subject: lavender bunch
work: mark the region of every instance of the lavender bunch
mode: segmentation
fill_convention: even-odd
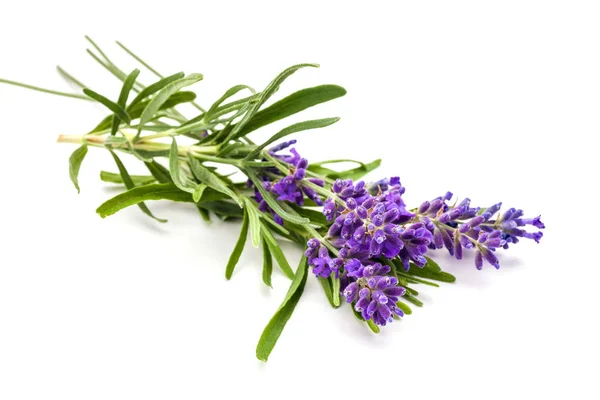
[[[270,288],[274,262],[292,281],[287,296],[263,332],[256,350],[257,357],[265,362],[301,297],[310,269],[320,283],[331,306],[338,308],[345,301],[357,319],[376,333],[384,326],[412,312],[409,304],[423,306],[413,285],[420,284],[438,286],[437,282],[455,282],[454,276],[442,270],[428,255],[443,247],[460,261],[465,251],[474,251],[475,268],[481,269],[486,262],[497,269],[500,265],[498,253],[525,238],[540,242],[544,226],[539,217],[525,219],[523,211],[514,208],[502,209],[500,203],[485,207],[472,207],[469,199],[455,200],[450,192],[409,209],[403,199],[405,189],[397,176],[373,181],[359,180],[379,166],[380,159],[367,164],[355,160],[356,168],[340,171],[325,167],[344,160],[309,163],[294,147],[296,140],[281,141],[289,135],[307,130],[322,128],[337,122],[338,118],[326,118],[291,124],[259,145],[249,138],[250,133],[309,108],[345,95],[346,91],[337,85],[324,85],[303,89],[267,106],[267,102],[285,80],[300,69],[319,66],[315,64],[299,64],[286,69],[260,92],[245,84],[232,87],[206,109],[195,103],[196,93],[184,89],[204,79],[201,74],[163,76],[125,46],[117,42],[121,48],[157,77],[154,83],[146,86],[139,81],[139,69],[126,74],[113,63],[94,41],[86,37],[92,47],[88,52],[100,65],[123,83],[120,93],[115,102],[88,87],[58,66],[61,76],[82,89],[82,94],[68,93],[1,79],[1,82],[61,96],[97,102],[105,106],[109,114],[84,135],[60,135],[58,142],[79,144],[69,159],[70,178],[79,192],[78,173],[89,147],[106,149],[114,160],[117,172],[102,171],[99,176],[103,181],[124,186],[126,190],[100,205],[96,211],[103,218],[133,205],[158,222],[167,222],[153,214],[145,202],[154,200],[194,203],[202,219],[241,220],[241,231],[225,270],[226,279],[231,279],[249,235],[254,246],[263,248],[262,280]],[[304,249],[304,256],[294,272],[278,244],[281,239],[296,243]],[[148,171],[148,175],[130,175],[118,154],[127,154],[141,161]],[[176,108],[188,103],[197,109],[196,115],[186,116]],[[243,178],[226,174],[221,167],[235,168]]]

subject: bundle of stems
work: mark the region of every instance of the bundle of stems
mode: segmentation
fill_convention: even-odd
[[[285,69],[260,92],[247,85],[235,85],[207,108],[196,103],[196,94],[188,88],[202,80],[204,75],[177,73],[164,76],[119,41],[118,46],[157,77],[150,86],[140,83],[138,69],[125,74],[94,41],[86,37],[91,46],[87,51],[104,69],[123,83],[118,99],[112,100],[86,86],[59,66],[58,72],[71,83],[81,88],[81,94],[56,91],[7,80],[0,82],[61,96],[96,102],[106,107],[108,115],[85,135],[59,135],[58,142],[79,145],[69,159],[70,178],[79,192],[78,173],[89,148],[96,147],[110,152],[118,172],[101,171],[100,177],[105,182],[122,185],[126,190],[100,205],[96,212],[104,218],[133,205],[160,223],[167,221],[154,215],[145,202],[153,200],[193,203],[202,219],[241,220],[241,231],[225,269],[226,279],[231,278],[249,234],[253,245],[262,248],[264,258],[262,279],[270,288],[274,262],[292,281],[287,295],[261,336],[256,350],[257,358],[266,361],[301,296],[311,266],[330,305],[337,308],[345,297],[357,319],[377,334],[381,326],[413,311],[408,304],[423,306],[413,285],[420,284],[439,286],[435,281],[454,282],[455,278],[424,254],[426,247],[433,249],[445,246],[453,254],[471,246],[479,251],[478,256],[496,266],[493,250],[527,234],[519,234],[502,225],[517,219],[510,216],[491,219],[500,206],[473,209],[466,203],[447,205],[448,196],[438,198],[412,209],[406,209],[400,197],[404,191],[396,177],[367,185],[363,182],[353,183],[380,166],[380,159],[366,163],[353,160],[328,160],[310,164],[291,147],[290,154],[283,154],[295,141],[279,142],[289,135],[334,124],[339,118],[309,120],[289,125],[258,145],[249,137],[251,133],[309,108],[345,95],[346,91],[338,85],[323,85],[302,89],[268,105],[270,99],[286,79],[300,69],[315,68],[318,64],[299,64]],[[307,250],[294,272],[279,245],[280,240],[290,241]],[[131,175],[119,158],[122,153],[138,159],[148,170],[148,175]],[[189,118],[177,109],[184,104],[191,104],[197,112]],[[341,171],[332,168],[332,164],[355,163],[353,168]],[[238,171],[233,175],[222,172],[224,167]],[[519,225],[534,224],[533,220],[519,220]],[[542,227],[538,217],[536,227]]]

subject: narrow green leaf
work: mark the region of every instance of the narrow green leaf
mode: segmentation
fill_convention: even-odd
[[[298,123],[294,124],[283,129],[274,135],[262,144],[254,149],[246,158],[246,160],[250,160],[256,157],[265,147],[274,142],[288,135],[302,131],[325,127],[331,125],[339,120],[339,118],[328,118],[316,120],[311,120]]]
[[[277,200],[275,200],[270,192],[268,192],[263,188],[262,183],[255,173],[250,170],[246,170],[245,172],[247,176],[251,179],[263,197],[266,202],[273,210],[275,212],[283,218],[283,219],[295,224],[301,225],[310,223],[310,220],[306,218],[298,216],[297,213],[292,214],[289,212],[284,210]]]
[[[249,198],[245,198],[246,203],[246,207],[245,207],[248,211],[249,222],[252,242],[254,247],[258,248],[260,243],[261,237],[261,231],[260,216],[259,212],[256,207]]]
[[[337,173],[337,176],[341,179],[349,179],[356,180],[361,178],[370,172],[378,168],[381,164],[381,159],[377,159],[363,166],[351,169]]]
[[[288,68],[281,73],[272,81],[267,86],[262,92],[258,94],[258,97],[256,102],[252,104],[244,116],[233,128],[224,142],[228,142],[234,138],[241,137],[238,134],[241,130],[254,116],[260,108],[271,96],[271,95],[277,91],[281,83],[291,75],[298,70],[305,67],[318,67],[318,64],[299,64]]]
[[[80,99],[82,100],[93,101],[89,97],[79,94],[68,93],[39,87],[26,84],[14,81],[3,79],[0,78],[0,83],[11,85],[28,89],[44,93],[60,96]]]
[[[128,54],[137,61],[158,77],[163,79],[163,77],[158,71],[153,68],[146,62],[134,53],[128,48],[120,42],[116,40],[116,44],[120,47]]]
[[[198,206],[197,209],[201,217],[205,222],[210,223],[211,221],[210,214],[207,209],[206,209],[202,207]]]
[[[433,282],[415,277],[408,273],[399,271],[398,270],[397,275],[402,277],[406,279],[408,282],[429,285],[427,286],[439,287],[439,285]],[[412,268],[419,268],[414,265],[413,264]]]
[[[129,124],[131,120],[128,114],[124,108],[113,102],[107,98],[87,88],[84,88],[83,91],[87,96],[97,101],[102,104],[118,116],[119,118]]]
[[[120,184],[124,184],[120,174],[105,171],[101,171],[100,175],[100,179],[105,182],[110,183]],[[157,181],[154,176],[142,175],[130,175],[131,178],[135,186],[147,185],[153,183]]]
[[[323,278],[319,277],[316,279],[320,282],[326,296],[330,304],[333,308],[338,308],[339,306],[334,305],[332,294],[331,281],[330,277],[326,278]]]
[[[209,202],[202,201],[202,207],[217,214],[220,217],[240,218],[243,217],[244,211],[236,204],[232,202],[225,200],[219,201],[207,201]]]
[[[367,323],[367,324],[372,331],[373,332],[377,334],[380,333],[380,329],[372,320],[368,320]]]
[[[117,103],[122,109],[126,109],[128,97],[130,92],[131,91],[140,72],[137,68],[128,75],[123,84]],[[113,117],[111,132],[111,135],[114,136],[118,130],[121,120],[117,113]]]
[[[425,257],[427,260],[426,264],[423,266],[423,270],[428,270],[432,272],[442,272],[442,270],[440,266],[432,259],[429,257],[425,256]]]
[[[292,115],[311,107],[337,98],[345,95],[347,91],[343,88],[335,85],[323,85],[304,89],[296,92],[260,111],[238,132],[234,139],[244,136],[251,132],[264,126]]]
[[[78,176],[82,161],[83,161],[86,155],[88,150],[86,145],[82,145],[74,151],[71,155],[69,159],[69,170],[70,178],[75,187],[79,194],[80,188],[78,182]]]
[[[408,272],[408,274],[423,278],[439,281],[443,282],[452,283],[456,281],[456,279],[453,275],[443,271],[438,273],[432,272],[428,270],[421,269],[414,265],[413,265]]]
[[[173,183],[167,183],[163,184],[153,184],[136,187],[118,195],[108,200],[97,208],[96,212],[103,218],[112,215],[121,210],[130,206],[138,204],[145,201],[156,200],[169,200],[177,202],[185,202],[194,203],[193,199],[191,194],[180,190]],[[225,197],[222,193],[216,192],[208,189],[203,195],[200,203],[219,200]]]
[[[319,166],[330,164],[343,163],[353,163],[357,164],[362,167],[366,166],[365,165],[364,163],[356,160],[348,159],[332,159],[334,160],[329,160],[313,163],[311,164]]]
[[[169,170],[154,160],[150,162],[144,162],[145,165],[150,172],[156,180],[160,183],[171,183],[172,181]]]
[[[208,186],[206,184],[200,183],[202,184],[197,185],[193,193],[193,199],[195,202],[199,202],[201,198],[203,193]]]
[[[361,178],[381,165],[381,159],[378,159],[366,164],[363,164],[358,167],[343,171],[337,171],[321,166],[331,162],[323,162],[309,165],[308,170],[324,176],[331,179],[351,179],[355,180]]]
[[[272,277],[273,265],[272,257],[266,239],[263,238],[262,242],[263,254],[263,263],[262,278],[265,285],[272,288],[271,277]]]
[[[189,164],[193,174],[198,180],[215,190],[225,194],[233,199],[241,207],[243,207],[243,202],[235,192],[223,181],[215,174],[205,167],[195,158],[188,153]]]
[[[331,225],[321,211],[316,210],[298,206],[294,204],[289,204],[291,208],[295,210],[300,216],[310,219],[311,224],[325,226]]]
[[[249,217],[249,213],[247,211],[244,215],[239,237],[228,261],[225,274],[227,280],[231,279],[234,270],[236,266],[243,251],[248,234]]]
[[[242,90],[247,89],[253,94],[256,93],[254,89],[249,86],[245,85],[237,85],[227,90],[215,103],[213,103],[209,110],[205,114],[204,119],[207,121],[211,121],[216,113],[219,107],[224,101],[233,96]]]
[[[267,227],[263,225],[261,229],[262,234],[268,245],[273,256],[276,260],[280,268],[288,278],[292,279],[294,278],[294,274],[280,246],[272,234]]]
[[[340,304],[340,278],[331,277],[332,281],[332,292],[333,302],[335,306],[339,306]]]
[[[403,311],[405,315],[409,315],[412,314],[412,309],[406,304],[401,301],[398,301],[396,305],[399,308]]]
[[[413,295],[411,296],[416,296],[420,293],[414,289],[410,287],[406,286],[405,287],[405,288],[408,294]]]
[[[290,232],[282,226],[275,222],[270,215],[268,215],[262,214],[262,220],[271,225],[271,228],[277,230],[279,234],[288,235],[290,234]]]
[[[306,283],[308,266],[306,257],[302,257],[294,278],[284,300],[274,315],[265,328],[258,342],[256,350],[256,355],[259,360],[266,362],[285,326],[292,314],[303,292]]]
[[[170,175],[174,184],[181,190],[185,191],[189,193],[194,193],[196,185],[179,166],[179,155],[177,143],[174,137],[173,139],[169,155],[169,163]]]
[[[163,111],[174,107],[180,104],[193,101],[196,97],[195,92],[186,91],[182,91],[174,94],[162,105],[159,111]],[[134,120],[140,117],[150,100],[144,100],[141,102],[136,104],[128,109],[127,111],[131,119]],[[111,128],[113,119],[113,115],[109,115],[98,124],[90,133],[100,132]],[[156,126],[145,125],[143,130],[149,130],[156,129]],[[165,129],[170,129],[171,127],[166,126]]]
[[[135,188],[135,185],[133,181],[125,167],[119,158],[113,150],[109,150],[119,170],[122,179],[125,186],[128,190]],[[153,215],[144,202],[139,202],[138,206],[143,212],[152,218],[162,223],[167,222],[167,220],[158,218]]]
[[[267,168],[272,167],[276,165],[275,162],[269,161],[243,161],[243,165],[246,167],[261,168]]]
[[[68,72],[58,65],[57,64],[56,68],[58,72],[64,79],[73,84],[81,88],[82,89],[87,86],[70,74]]]
[[[402,297],[404,298],[408,301],[419,307],[423,307],[423,303],[411,294],[405,293],[406,294]]]
[[[152,99],[144,110],[140,118],[140,124],[139,124],[137,137],[139,137],[144,125],[152,120],[154,116],[165,102],[175,93],[184,87],[191,85],[203,79],[203,74],[191,74],[183,78],[176,80],[168,84],[159,91]]]
[[[180,72],[172,75],[168,77],[163,78],[153,84],[148,86],[139,93],[129,105],[127,109],[129,111],[136,105],[148,97],[154,94],[169,84],[175,81],[179,80],[184,77],[184,73]]]

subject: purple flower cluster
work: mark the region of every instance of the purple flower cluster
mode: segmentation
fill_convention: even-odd
[[[496,249],[500,247],[507,248],[509,243],[517,243],[520,237],[533,239],[538,243],[544,233],[538,231],[533,233],[527,231],[522,227],[530,225],[541,230],[545,227],[539,217],[531,219],[522,218],[523,211],[512,208],[508,210],[499,218],[493,219],[494,215],[498,213],[501,207],[501,202],[484,209],[470,207],[470,202],[468,198],[455,205],[449,206],[448,202],[452,197],[452,193],[449,192],[429,202],[425,201],[418,209],[415,218],[428,226],[433,235],[433,240],[429,246],[432,250],[444,247],[454,256],[458,259],[462,259],[464,249],[476,249],[475,262],[477,270],[482,268],[484,259],[497,269],[499,268],[499,261],[495,253]]]
[[[452,192],[426,202],[414,210],[408,210],[402,196],[405,190],[396,176],[367,186],[363,181],[355,183],[351,180],[336,180],[331,187],[331,196],[324,202],[323,213],[331,224],[325,238],[314,238],[309,240],[306,254],[315,274],[320,278],[340,277],[342,293],[366,321],[372,319],[377,325],[383,325],[402,315],[396,303],[405,290],[390,273],[390,266],[384,265],[398,259],[407,272],[413,264],[422,268],[427,262],[425,255],[427,251],[444,247],[458,259],[462,259],[463,249],[476,249],[475,264],[481,270],[484,259],[498,269],[500,264],[494,250],[500,247],[507,247],[508,243],[515,243],[522,237],[538,241],[542,236],[541,232],[531,233],[522,228],[528,224],[540,229],[544,227],[539,217],[532,219],[525,219],[521,210],[510,209],[499,218],[493,219],[500,209],[501,202],[485,209],[471,207],[469,198],[450,206]]]
[[[512,208],[499,215],[501,202],[487,208],[471,207],[469,198],[450,204],[452,192],[423,203],[416,209],[408,209],[402,197],[406,190],[396,176],[367,185],[363,181],[355,182],[349,179],[338,179],[331,184],[324,202],[314,189],[314,185],[324,188],[324,181],[307,177],[308,162],[292,147],[287,155],[280,152],[296,143],[290,140],[269,149],[270,156],[284,162],[288,171],[273,167],[263,169],[262,182],[263,188],[273,194],[277,200],[302,206],[308,198],[315,204],[323,207],[322,212],[329,223],[325,237],[319,236],[308,240],[305,254],[317,277],[325,279],[332,277],[340,280],[341,293],[362,317],[379,325],[385,325],[403,314],[397,304],[406,289],[400,285],[396,275],[402,274],[391,270],[390,265],[401,265],[406,272],[413,266],[424,267],[427,262],[426,252],[444,247],[458,259],[462,259],[464,249],[474,249],[476,269],[482,269],[484,259],[496,268],[500,268],[496,250],[518,242],[522,238],[534,239],[538,243],[543,235],[539,230],[545,227],[539,218],[523,218],[523,211]],[[282,218],[272,211],[256,189],[255,193],[261,212],[272,212],[275,222],[283,224]],[[526,230],[527,226],[537,228],[536,233]]]
[[[308,166],[308,160],[301,157],[294,147],[289,150],[290,154],[280,154],[278,153],[296,143],[296,140],[286,141],[273,147],[269,151],[270,155],[288,164],[290,170],[288,175],[283,176],[281,171],[274,167],[265,169],[265,173],[262,177],[263,182],[262,185],[264,189],[274,194],[277,200],[290,202],[300,206],[304,205],[305,201],[305,197],[313,201],[317,206],[323,206],[323,201],[313,188],[306,185],[307,181],[318,186],[323,187],[325,182],[321,179],[313,178],[306,178],[306,170]],[[259,210],[263,212],[269,211],[278,224],[283,225],[283,219],[270,208],[259,191],[255,187],[255,196],[256,200],[259,204]],[[252,182],[248,180],[248,186],[253,187]],[[272,177],[277,177],[274,181]]]
[[[385,325],[393,320],[393,316],[403,316],[402,311],[395,305],[406,290],[398,284],[398,279],[390,275],[390,266],[381,264],[380,258],[391,260],[397,257],[403,261],[407,269],[411,261],[422,266],[427,262],[423,255],[432,239],[432,235],[421,222],[406,224],[416,216],[408,210],[401,196],[405,190],[397,177],[387,180],[381,181],[375,186],[370,186],[368,191],[363,181],[355,183],[351,180],[336,180],[332,186],[332,195],[324,204],[323,213],[332,223],[324,240],[337,251],[336,257],[331,257],[325,243],[314,238],[309,240],[306,255],[314,273],[321,278],[326,278],[333,274],[337,277],[341,275],[341,284],[342,292],[348,303],[354,303],[354,308],[366,320],[372,319],[377,325]]]
[[[388,323],[393,321],[393,316],[404,316],[402,310],[396,306],[400,297],[404,295],[405,291],[403,287],[398,286],[398,279],[392,276],[387,275],[390,271],[389,266],[384,266],[379,263],[364,266],[357,262],[354,262],[347,266],[347,278],[355,278],[351,282],[346,285],[343,291],[343,295],[348,303],[354,303],[354,309],[361,314],[365,320],[373,319],[375,324],[384,326]]]

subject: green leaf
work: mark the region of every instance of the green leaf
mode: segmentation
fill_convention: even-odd
[[[442,270],[440,266],[432,259],[429,257],[425,256],[425,257],[427,261],[425,265],[424,265],[422,269],[425,270],[427,270],[433,272],[442,272]]]
[[[347,91],[343,88],[335,85],[323,85],[304,89],[296,92],[260,111],[238,132],[234,139],[244,136],[251,132],[264,126],[292,115],[311,107],[334,99],[345,95]]]
[[[321,211],[319,211],[312,209],[298,206],[294,204],[290,204],[288,205],[300,215],[309,219],[311,224],[326,226],[330,225],[326,218]]]
[[[412,265],[410,269],[407,273],[418,277],[439,281],[443,282],[452,283],[456,281],[456,279],[453,275],[443,271],[438,273],[432,272],[428,270],[421,269],[415,265]]]
[[[291,75],[298,70],[305,67],[318,67],[318,64],[299,64],[288,68],[281,73],[272,81],[267,86],[262,92],[258,94],[258,97],[256,102],[252,104],[241,120],[237,123],[224,141],[226,143],[230,141],[231,139],[241,137],[238,134],[241,130],[254,116],[260,108],[278,89],[281,83]]]
[[[213,212],[221,217],[226,217],[239,218],[243,217],[244,211],[236,204],[232,202],[225,200],[219,201],[212,201],[206,202],[202,201],[202,207]]]
[[[209,223],[211,222],[210,213],[203,207],[198,206],[197,209],[201,217],[205,222]]]
[[[150,162],[144,162],[145,165],[150,172],[156,180],[160,183],[171,183],[172,181],[169,170],[154,160]]]
[[[423,303],[411,294],[405,293],[403,297],[404,298],[408,301],[419,307],[423,307]]]
[[[235,192],[223,181],[216,175],[204,166],[195,158],[188,153],[189,164],[193,174],[200,181],[213,189],[229,196],[241,207],[243,207],[243,202]]]
[[[252,242],[254,247],[258,248],[260,243],[261,237],[261,232],[260,215],[258,210],[249,198],[245,197],[246,207],[245,207],[248,211],[249,222]]]
[[[266,239],[263,238],[262,242],[263,254],[263,264],[262,277],[263,281],[267,286],[272,288],[271,277],[272,277],[273,265],[272,257]]]
[[[186,91],[182,91],[174,94],[162,105],[159,111],[163,111],[176,106],[180,104],[193,101],[196,97],[195,92]],[[151,100],[145,100],[137,104],[127,110],[132,121],[140,117],[142,113],[150,101]],[[113,115],[109,115],[98,124],[90,133],[100,132],[108,129],[111,127],[113,119]],[[146,125],[143,130],[148,130],[156,128],[155,126]],[[165,129],[170,129],[170,127],[165,127]]]
[[[211,121],[219,108],[224,101],[229,98],[233,96],[242,90],[246,89],[250,90],[252,94],[255,94],[255,90],[249,86],[245,85],[237,85],[227,90],[216,102],[215,102],[205,114],[203,119],[207,121]]]
[[[307,169],[312,172],[323,175],[327,178],[334,179],[351,179],[356,180],[362,178],[363,176],[379,167],[381,163],[381,159],[377,159],[367,164],[362,164],[358,167],[343,171],[335,171],[331,169],[323,167],[322,165],[330,163],[337,160],[327,161],[319,163],[314,164],[310,164]]]
[[[101,205],[96,211],[102,218],[112,215],[121,210],[130,206],[138,204],[145,201],[156,200],[169,200],[179,202],[185,202],[194,203],[192,195],[179,189],[172,183],[164,184],[153,184],[137,187],[120,194],[110,199]],[[207,190],[200,203],[222,199],[225,195],[211,190],[210,192]]]
[[[124,184],[123,180],[120,174],[105,171],[101,171],[100,175],[100,179],[105,182],[110,183],[120,184]],[[154,176],[142,175],[130,175],[131,178],[135,186],[138,186],[150,184],[156,182],[156,178]]]
[[[179,155],[177,143],[174,137],[173,139],[169,155],[169,165],[170,173],[173,183],[181,190],[185,191],[189,193],[194,193],[196,187],[196,183],[191,180],[179,166]]]
[[[263,237],[266,241],[274,258],[275,258],[280,268],[288,278],[292,279],[294,278],[294,274],[281,248],[270,231],[266,226],[262,225],[261,230]]]
[[[122,109],[126,109],[128,97],[130,92],[131,91],[140,72],[138,69],[136,69],[130,73],[125,80],[122,87],[117,103]],[[116,113],[113,117],[111,132],[111,136],[115,135],[119,127],[121,120]]]
[[[236,266],[243,251],[248,234],[249,217],[249,213],[245,212],[244,215],[239,237],[228,261],[225,274],[227,280],[231,279],[234,270]]]
[[[181,72],[161,79],[155,83],[150,85],[144,89],[136,96],[127,109],[129,111],[136,105],[146,98],[152,95],[160,90],[169,84],[180,79],[184,77],[184,73]]]
[[[274,135],[265,142],[259,146],[254,149],[246,158],[246,160],[250,160],[256,157],[265,147],[274,142],[288,135],[302,131],[325,127],[331,125],[339,120],[339,118],[328,118],[316,120],[311,120],[298,123],[294,124],[283,129]]]
[[[128,114],[124,108],[113,102],[107,98],[87,88],[84,88],[83,91],[87,96],[97,101],[102,104],[118,116],[119,118],[129,124],[131,120]]]
[[[408,294],[415,296],[417,296],[419,294],[418,291],[417,291],[410,287],[406,286],[405,287],[405,288]]]
[[[79,194],[80,188],[78,182],[78,176],[82,161],[83,161],[86,155],[88,150],[85,144],[75,150],[71,155],[69,159],[69,170],[70,178],[75,187]]]
[[[273,210],[275,212],[283,218],[283,219],[295,224],[301,225],[310,223],[309,219],[301,217],[294,212],[293,214],[283,209],[281,205],[272,196],[272,194],[264,189],[260,180],[255,173],[250,170],[246,170],[245,172],[248,177],[252,180],[256,187],[263,197],[266,202]]]
[[[398,301],[396,305],[399,308],[403,311],[405,315],[409,315],[412,314],[412,309],[406,304],[401,301]]]
[[[191,85],[203,79],[203,74],[190,74],[184,78],[176,80],[168,84],[159,91],[152,99],[144,110],[140,118],[140,123],[138,129],[138,133],[135,137],[139,137],[144,125],[152,120],[154,116],[165,102],[175,93],[184,87]]]
[[[265,328],[258,342],[256,350],[256,355],[259,360],[266,362],[285,326],[292,314],[303,292],[306,283],[308,266],[306,257],[303,256],[300,262],[294,278],[284,300],[274,315]]]
[[[340,304],[340,279],[332,276],[331,278],[332,280],[332,292],[333,302],[335,306],[339,306]]]
[[[339,308],[334,303],[332,295],[331,281],[330,277],[326,278],[323,278],[319,277],[316,279],[320,282],[326,296],[330,304],[333,308]]]
[[[380,333],[380,329],[372,320],[368,320],[367,323],[367,324],[372,331],[373,332],[377,334]]]
[[[193,193],[193,199],[195,202],[199,202],[201,198],[203,193],[208,186],[206,184],[200,183],[202,184],[197,185]]]
[[[119,170],[122,179],[125,186],[128,190],[135,188],[135,185],[131,177],[123,164],[119,158],[113,150],[109,150]],[[144,202],[139,202],[138,206],[143,212],[152,218],[163,223],[168,221],[166,220],[157,218],[153,215]]]

